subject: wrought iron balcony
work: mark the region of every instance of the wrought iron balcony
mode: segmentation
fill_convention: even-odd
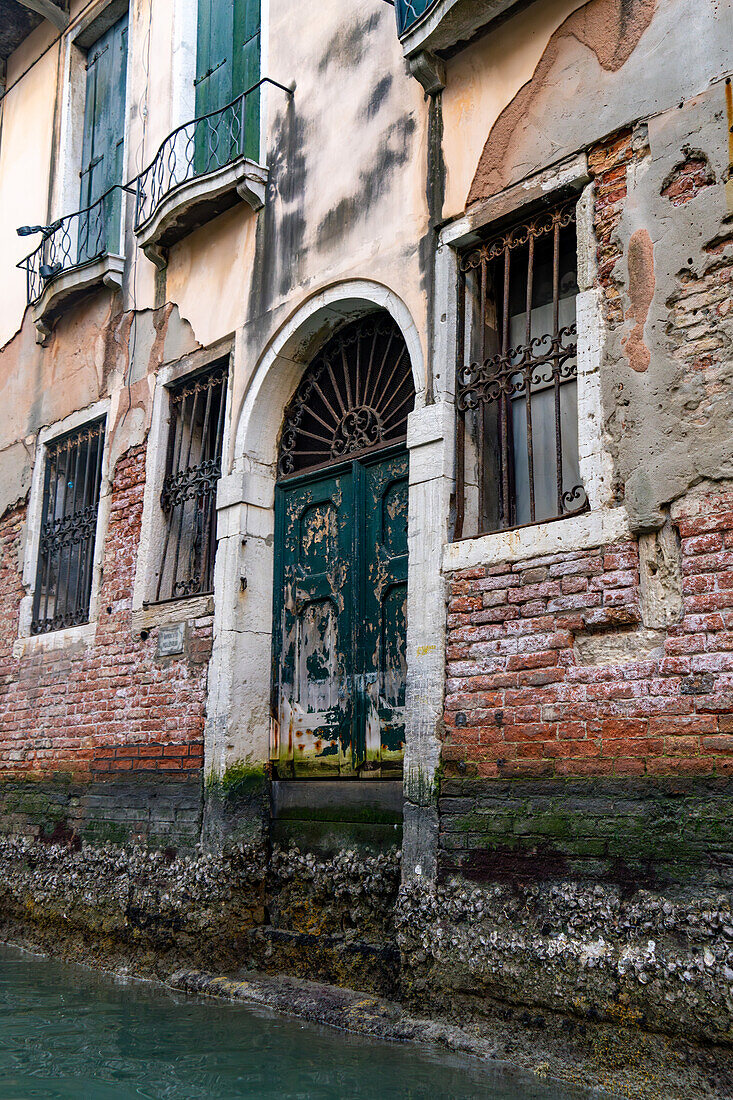
[[[44,227],[33,227],[20,233],[40,231],[42,238],[38,247],[16,266],[26,272],[27,303],[33,308],[34,321],[40,337],[39,342],[44,342],[63,303],[100,285],[120,288],[124,261],[121,252],[121,224],[123,185],[115,185],[89,207],[65,216]]]
[[[395,6],[398,28],[398,33],[400,37],[414,26],[425,14],[428,10],[436,5],[439,0],[395,0]]]
[[[139,176],[135,220],[135,231],[147,256],[161,268],[167,263],[167,248],[197,227],[242,199],[258,210],[263,205],[267,173],[256,161],[259,144],[259,90],[262,84],[271,83],[292,95],[292,90],[269,78],[264,78],[223,108],[191,120],[177,128],[164,140],[152,162]]]

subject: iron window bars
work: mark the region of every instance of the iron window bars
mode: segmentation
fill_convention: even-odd
[[[46,449],[40,540],[31,627],[32,634],[41,634],[88,622],[93,571],[93,559],[100,493],[105,430],[103,420],[98,420],[54,440]]]
[[[413,406],[415,394],[408,351],[400,329],[390,317],[367,317],[345,325],[332,337],[307,370],[285,412],[279,452],[278,473],[281,478],[331,465],[347,457],[354,457],[406,439],[407,417]]]
[[[227,378],[227,364],[219,365],[170,389],[170,424],[167,459],[167,470],[161,494],[161,506],[166,518],[165,536],[156,592],[156,602],[213,593],[216,528],[215,496],[217,483],[221,475],[222,448]]]
[[[576,262],[575,202],[541,212],[467,252],[460,258],[456,402],[458,412],[456,538],[462,538],[467,517],[478,534],[577,514],[588,506],[579,473],[577,429],[577,393]]]
[[[89,207],[60,218],[42,231],[42,239],[37,249],[15,266],[26,271],[27,301],[30,306],[40,299],[47,284],[63,272],[83,266],[107,254],[116,254],[120,249],[121,229],[122,193],[125,188],[117,183]]]

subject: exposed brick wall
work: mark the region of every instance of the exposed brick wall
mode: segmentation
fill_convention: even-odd
[[[131,597],[140,531],[145,471],[145,452],[142,446],[124,456],[117,464],[113,485],[110,516],[105,545],[99,620],[94,643],[40,652],[19,659],[13,656],[13,643],[17,637],[20,600],[23,594],[20,578],[19,553],[24,532],[24,507],[5,516],[1,526],[0,615],[3,626],[0,642],[0,780],[49,779],[59,772],[76,780],[148,781],[153,776],[200,786],[208,656],[211,648],[212,623],[202,619],[190,631],[185,656],[162,660],[156,658],[157,631],[143,642],[131,632]]]
[[[730,238],[714,242],[705,248],[706,262],[701,275],[684,266],[677,276],[677,288],[668,301],[670,310],[666,327],[666,332],[675,358],[685,370],[705,371],[705,401],[713,400],[729,386],[728,374],[731,351],[731,338],[724,325],[733,310],[733,256],[730,251]],[[699,407],[694,410],[699,417],[701,411]]]
[[[622,255],[620,244],[615,234],[622,215],[627,192],[627,169],[634,156],[632,130],[627,128],[618,132],[588,152],[589,172],[595,183],[594,228],[597,241],[598,278],[604,292],[607,320],[619,323],[623,318],[623,308],[619,290],[613,279],[613,269]]]
[[[710,498],[701,511],[679,519],[683,567],[684,619],[667,631],[660,654],[618,665],[582,666],[573,647],[576,633],[588,630],[607,630],[639,622],[638,549],[632,541],[599,550],[555,555],[526,562],[465,570],[451,575],[448,612],[447,685],[443,758],[448,776],[474,775],[487,777],[728,775],[733,773],[733,497]]]
[[[683,205],[695,197],[705,187],[712,185],[716,181],[707,157],[704,153],[691,151],[688,147],[685,159],[677,164],[664,182],[661,193],[666,198],[675,206]]]

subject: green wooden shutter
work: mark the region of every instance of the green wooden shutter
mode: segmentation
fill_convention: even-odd
[[[259,80],[260,56],[260,0],[199,0],[196,79],[196,118],[219,112]],[[244,142],[239,140],[239,106],[197,127],[195,151],[196,171],[200,173],[214,170],[242,152],[256,159],[259,151],[259,95],[255,92],[247,101],[244,124],[245,130]]]
[[[233,36],[233,18],[234,6],[230,0],[199,0],[196,88],[196,116],[200,117],[221,109],[232,100]]]
[[[260,78],[261,36],[260,30],[261,22],[260,0],[235,0],[234,49],[235,62],[233,92],[234,96],[242,93],[257,83]],[[252,159],[259,160],[260,93],[258,89],[247,97],[244,120],[244,139],[242,147],[244,153]]]
[[[91,206],[112,187],[123,181],[123,170],[128,34],[128,17],[124,16],[91,46],[87,55],[87,73],[83,139],[80,198],[80,209]],[[103,250],[118,251],[120,243],[121,194],[116,190],[104,204],[104,242],[100,236],[102,225],[101,210],[92,211],[79,225],[79,261],[92,258]]]

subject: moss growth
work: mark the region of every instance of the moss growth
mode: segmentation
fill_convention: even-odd
[[[219,794],[228,800],[236,800],[242,798],[249,798],[260,793],[266,782],[266,774],[264,765],[250,765],[243,762],[236,762],[227,768],[222,776],[216,776],[211,772],[206,778],[206,792],[208,796]]]

